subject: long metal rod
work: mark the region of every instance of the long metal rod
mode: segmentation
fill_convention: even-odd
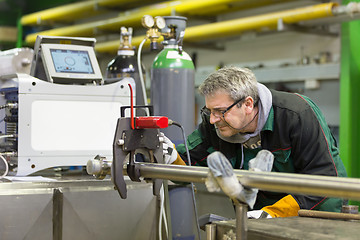
[[[302,174],[256,172],[244,170],[234,170],[234,172],[243,186],[251,188],[256,188],[268,191],[321,196],[335,197],[356,200],[360,200],[360,179],[350,178],[334,177],[314,175]],[[177,165],[156,164],[146,163],[137,163],[140,171],[140,175],[145,178],[166,179],[174,181],[187,182],[193,182],[204,183],[208,172],[208,167],[183,166]],[[124,167],[124,174],[126,174],[126,167]]]

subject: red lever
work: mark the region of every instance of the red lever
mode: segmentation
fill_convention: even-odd
[[[168,127],[168,118],[163,116],[151,116],[147,117],[136,117],[135,120],[135,127],[136,129],[153,128],[164,128]]]

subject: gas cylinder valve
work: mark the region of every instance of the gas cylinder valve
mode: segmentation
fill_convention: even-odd
[[[152,16],[148,15],[144,15],[142,18],[142,22],[141,20],[143,26],[148,29],[146,35],[147,38],[151,40],[150,46],[151,50],[155,50],[158,48],[157,43],[158,40],[161,36],[162,35],[160,31],[158,31],[166,27],[165,22],[164,17],[158,16],[154,18]]]

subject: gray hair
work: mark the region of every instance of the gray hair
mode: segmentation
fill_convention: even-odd
[[[222,91],[229,94],[230,97],[235,101],[242,98],[250,96],[254,99],[254,103],[257,103],[259,98],[258,93],[257,81],[255,75],[250,69],[231,66],[227,67],[224,67],[209,75],[205,80],[199,87],[199,92],[204,96],[209,96],[219,91]]]

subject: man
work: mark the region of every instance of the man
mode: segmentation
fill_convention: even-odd
[[[206,106],[201,110],[202,116],[202,121],[197,130],[190,134],[187,139],[192,165],[207,166],[207,156],[214,151],[219,151],[225,155],[234,169],[248,169],[248,161],[254,158],[259,151],[263,149],[270,150],[274,154],[273,172],[282,172],[346,177],[346,172],[343,164],[339,156],[339,152],[335,141],[319,108],[308,98],[299,94],[286,93],[272,90],[257,82],[256,78],[250,70],[244,68],[230,67],[225,67],[213,73],[203,82],[199,88],[200,93],[205,97]],[[343,203],[341,199],[300,195],[259,191],[254,209],[260,209],[273,217],[282,217],[297,216],[298,209],[310,209],[339,212]],[[179,145],[177,149],[182,159],[187,162],[186,152],[184,145]]]

